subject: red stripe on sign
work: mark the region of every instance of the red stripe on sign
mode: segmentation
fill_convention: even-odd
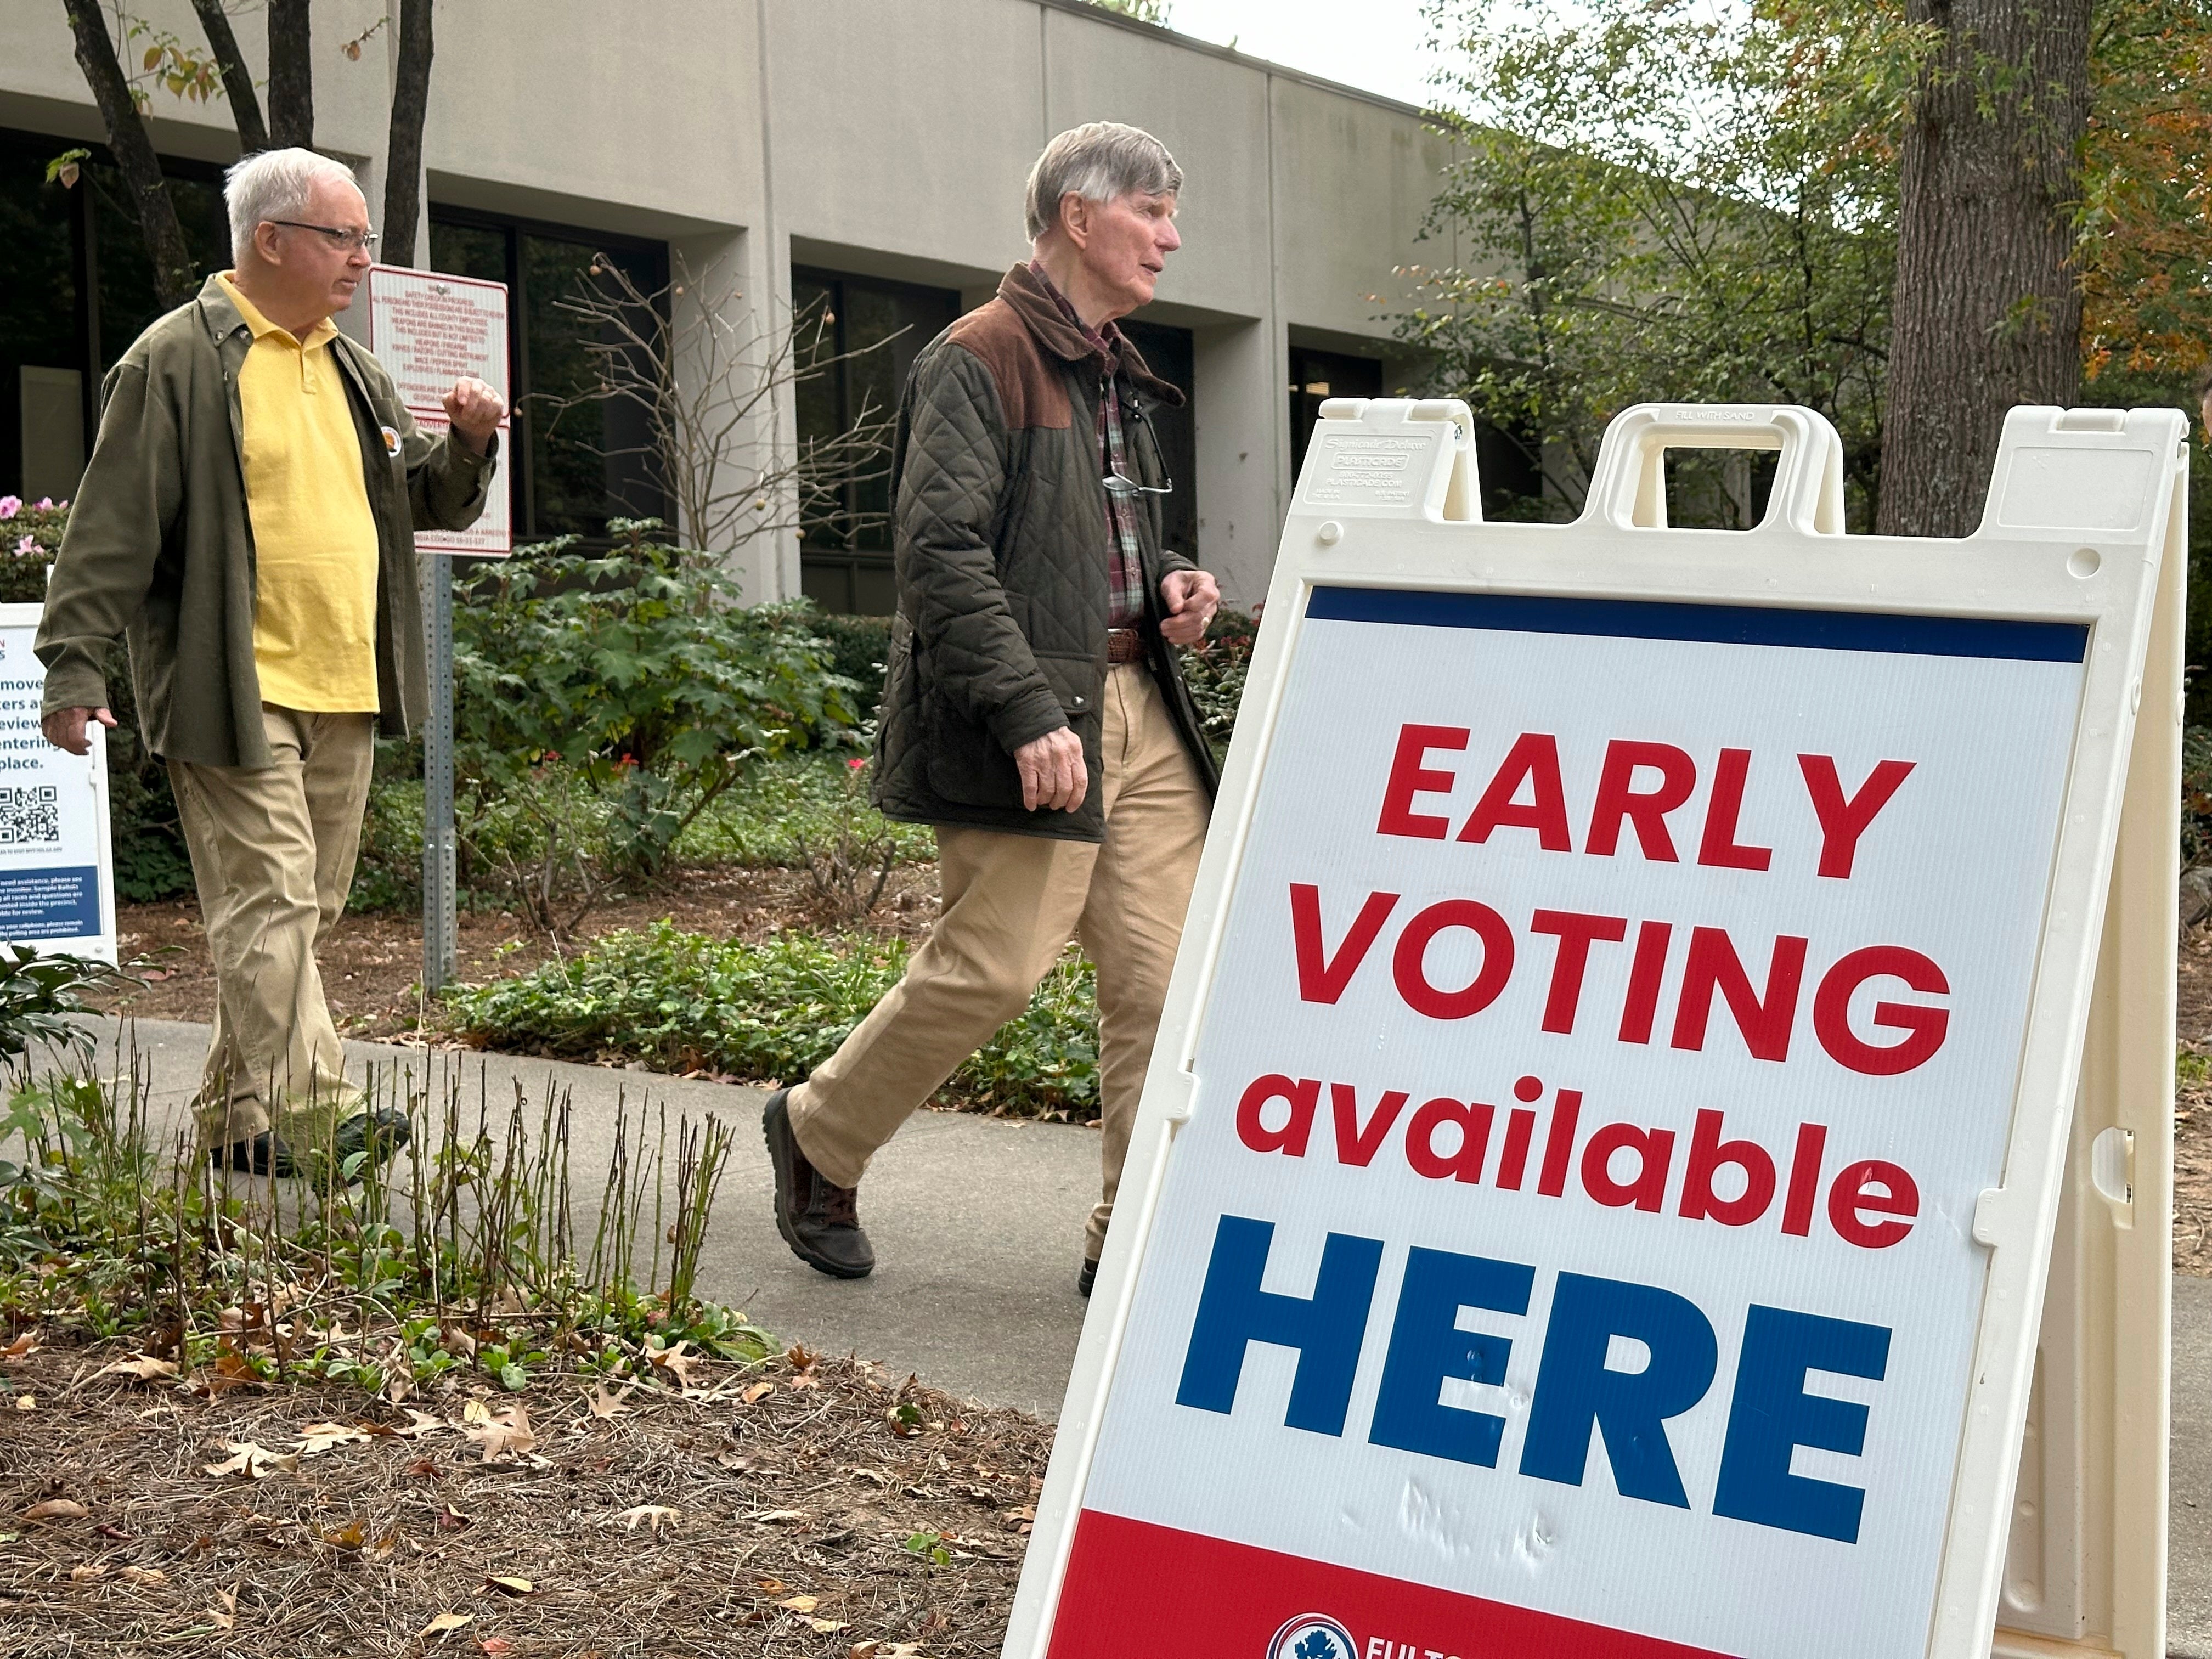
[[[1432,1653],[1451,1659],[1727,1659],[1709,1650],[1085,1509],[1079,1517],[1048,1650],[1049,1659],[1128,1659],[1128,1655],[1205,1656],[1205,1659],[1298,1659],[1304,1614],[1334,1623],[1354,1640],[1350,1659],[1419,1659]],[[1268,1650],[1280,1634],[1284,1653]]]

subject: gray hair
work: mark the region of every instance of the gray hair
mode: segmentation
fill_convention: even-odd
[[[1109,202],[1131,193],[1155,196],[1180,191],[1183,175],[1167,149],[1153,136],[1139,128],[1113,122],[1093,122],[1063,131],[1048,143],[1028,176],[1025,197],[1026,232],[1033,242],[1059,222],[1060,202],[1071,191],[1087,201]]]
[[[295,217],[306,211],[315,183],[321,179],[336,179],[358,188],[358,181],[349,167],[304,147],[256,152],[230,167],[224,174],[224,191],[234,258],[251,243],[258,223]]]

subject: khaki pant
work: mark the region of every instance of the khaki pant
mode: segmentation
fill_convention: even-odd
[[[1103,1197],[1088,1218],[1085,1254],[1095,1261],[1104,1239],[1206,829],[1206,794],[1156,685],[1139,665],[1110,668],[1103,700],[1105,839],[1100,845],[967,828],[938,830],[943,915],[900,981],[824,1064],[791,1092],[787,1109],[800,1149],[824,1177],[841,1186],[857,1186],[871,1157],[956,1068],[1021,1008],[1073,935],[1097,966],[1100,1029]]]
[[[264,704],[264,729],[276,763],[266,769],[169,763],[215,967],[219,1002],[196,1112],[204,1147],[220,1147],[271,1129],[296,1151],[327,1146],[334,1123],[362,1109],[360,1092],[343,1080],[343,1050],[328,1011],[315,958],[316,945],[342,913],[355,869],[373,762],[373,714],[305,713]]]

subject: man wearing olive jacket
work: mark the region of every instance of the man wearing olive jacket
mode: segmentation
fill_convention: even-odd
[[[143,741],[168,765],[214,960],[219,1004],[197,1110],[203,1146],[222,1168],[259,1174],[314,1173],[328,1156],[343,1178],[405,1138],[404,1121],[388,1111],[374,1121],[343,1074],[343,1054],[315,965],[315,944],[342,913],[357,852],[376,730],[404,734],[428,702],[413,531],[465,528],[483,509],[501,403],[490,386],[464,378],[444,399],[453,439],[420,433],[376,359],[331,327],[374,257],[365,201],[346,167],[296,148],[252,155],[228,171],[225,191],[236,270],[210,277],[197,298],[152,324],[106,377],[100,430],[53,571],[36,648],[46,668],[43,729],[58,747],[85,754],[88,721],[113,726],[104,671],[113,640],[126,635]]]
[[[878,740],[876,801],[887,816],[937,826],[943,903],[940,920],[898,984],[809,1079],[772,1097],[766,1115],[779,1228],[796,1255],[824,1273],[854,1279],[872,1272],[875,1255],[858,1221],[855,1189],[872,1155],[973,1051],[1021,1008],[1073,935],[1097,967],[1103,1194],[1090,1217],[1077,1283],[1090,1294],[1206,831],[1216,774],[1177,665],[1176,647],[1199,641],[1219,601],[1214,579],[1159,543],[1158,498],[1173,488],[1146,410],[1183,396],[1152,375],[1114,321],[1146,302],[1178,237],[1173,221],[1182,175],[1158,139],[1132,127],[1102,122],[1066,131],[1048,145],[1028,180],[1027,218],[1036,258],[1008,272],[994,301],[957,322],[921,352],[905,386],[894,445],[898,603]]]

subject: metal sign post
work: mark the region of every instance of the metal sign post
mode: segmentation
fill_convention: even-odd
[[[430,697],[424,729],[423,929],[422,984],[425,995],[434,995],[455,976],[458,963],[457,842],[454,804],[454,731],[453,555],[504,556],[512,547],[508,492],[501,483],[479,523],[463,532],[425,532],[416,536]],[[507,295],[505,285],[401,267],[373,266],[368,282],[368,344],[391,373],[418,428],[433,436],[448,431],[441,401],[456,378],[465,375],[484,380],[511,403],[507,356]],[[499,429],[504,448],[510,424],[503,418]]]
[[[441,552],[425,552],[420,565],[430,696],[424,731],[423,931],[422,984],[426,995],[435,995],[455,976],[458,962],[458,914],[454,759],[453,611],[452,559]]]

